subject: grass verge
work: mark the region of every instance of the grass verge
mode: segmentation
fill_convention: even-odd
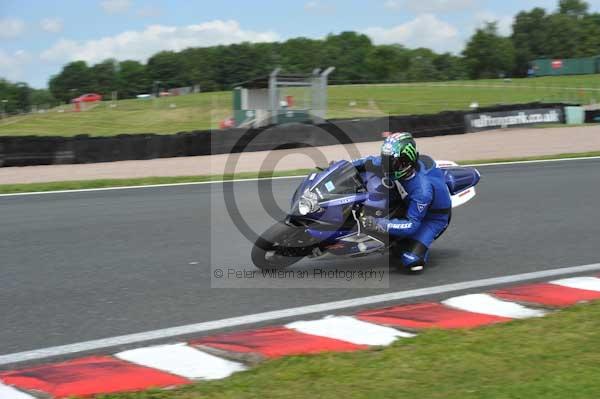
[[[298,169],[274,172],[270,171],[256,172],[244,172],[235,174],[162,177],[155,177],[124,179],[107,179],[76,181],[63,181],[43,183],[11,184],[0,185],[0,194],[8,194],[72,190],[138,186],[144,186],[166,184],[189,183],[242,179],[266,178],[305,175],[314,169]],[[469,160],[459,162],[465,165],[472,165],[488,163],[495,163],[575,158],[600,156],[600,151],[580,153],[567,153],[543,156],[512,158],[502,158],[486,160]]]
[[[238,373],[225,380],[199,383],[170,391],[147,391],[142,393],[104,395],[103,399],[293,398],[440,398],[451,399],[488,398],[537,398],[552,399],[597,397],[600,387],[599,369],[600,357],[600,302],[576,306],[543,318],[518,321],[473,330],[427,331],[414,338],[401,340],[388,348],[351,353],[288,357],[263,363],[248,371]]]
[[[43,183],[12,184],[0,185],[0,194],[72,190],[123,187],[143,186],[167,184],[192,183],[241,179],[250,179],[305,175],[311,171],[311,169],[298,169],[278,172],[265,171],[261,172],[243,172],[235,174],[217,175],[181,176],[165,177],[156,177],[121,179],[107,179],[72,181],[63,181]]]

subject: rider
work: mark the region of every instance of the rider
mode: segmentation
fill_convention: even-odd
[[[389,210],[402,202],[407,210],[404,218],[364,217],[362,221],[364,229],[388,234],[398,245],[392,245],[392,253],[399,258],[402,266],[413,272],[422,271],[428,260],[429,247],[449,226],[451,215],[451,198],[442,171],[434,165],[426,165],[419,157],[415,141],[409,132],[390,134],[383,142],[380,156],[372,156],[353,161],[354,166],[363,171],[370,163],[383,172],[382,185],[389,190]]]

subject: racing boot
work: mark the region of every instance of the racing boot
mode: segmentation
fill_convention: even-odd
[[[408,271],[412,273],[421,273],[424,269],[428,259],[428,251],[424,256],[420,256],[412,252],[403,252],[400,258],[403,268]]]
[[[429,249],[421,243],[415,240],[407,240],[399,245],[395,245],[392,249],[393,253],[398,260],[399,258],[401,265],[401,269],[405,270],[411,273],[419,273],[423,271],[427,263],[429,256]]]

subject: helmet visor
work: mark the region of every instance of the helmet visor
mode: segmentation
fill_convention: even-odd
[[[385,175],[392,176],[396,178],[400,178],[404,177],[409,174],[413,167],[412,162],[405,157],[394,157],[390,155],[382,155],[382,165],[383,171]]]
[[[382,155],[381,159],[382,161],[382,166],[384,174],[389,175],[393,174],[396,169],[400,166],[400,159],[392,156],[390,155]]]

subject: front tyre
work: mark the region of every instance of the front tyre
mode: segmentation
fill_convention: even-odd
[[[310,240],[303,227],[290,226],[283,222],[278,222],[267,230],[258,238],[253,247],[251,253],[251,259],[255,266],[260,269],[282,269],[290,266],[297,262],[310,253]]]

